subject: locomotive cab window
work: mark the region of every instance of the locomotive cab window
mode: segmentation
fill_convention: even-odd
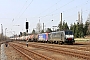
[[[73,32],[71,31],[65,31],[65,35],[73,35]]]

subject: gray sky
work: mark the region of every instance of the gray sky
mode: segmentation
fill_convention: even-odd
[[[60,13],[63,13],[63,21],[64,19],[66,23],[67,22],[70,26],[71,23],[77,22],[76,21],[78,18],[78,11],[82,12],[80,11],[82,10],[83,23],[84,22],[86,21],[88,16],[90,12],[90,0],[0,0],[0,24],[3,24],[3,29],[4,31],[2,32],[5,32],[5,28],[7,28],[7,35],[10,36],[13,34],[14,34],[14,32],[11,31],[15,31],[15,33],[15,34],[19,34],[21,30],[23,33],[25,30],[25,25],[26,17],[28,22],[29,20],[29,32],[31,32],[33,28],[36,28],[36,26],[39,21],[39,19],[41,24],[45,23],[45,28],[52,28],[52,26],[57,26],[59,24],[60,20]],[[1,32],[1,27],[0,29],[0,34]],[[19,25],[21,26],[16,26]],[[53,19],[53,23],[52,21]]]

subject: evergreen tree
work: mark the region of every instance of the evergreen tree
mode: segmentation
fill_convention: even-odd
[[[63,25],[60,23],[58,26],[60,30],[69,30],[69,28],[67,22],[65,23],[63,20]]]
[[[80,30],[79,34],[80,38],[83,37],[84,37],[84,32],[83,23],[79,25],[79,32]]]
[[[33,28],[32,34],[35,34],[35,30]]]
[[[74,22],[74,25],[72,25],[72,31],[73,31],[75,38],[77,34],[76,33],[76,26],[77,26]]]
[[[47,28],[46,32],[52,32],[51,28]]]
[[[44,30],[41,30],[41,33],[44,33]]]
[[[75,37],[79,38],[79,24],[77,23],[76,27],[74,31],[75,31]]]
[[[69,28],[67,22],[65,24],[65,30],[69,30]]]
[[[24,32],[24,36],[26,36],[26,32]]]
[[[72,30],[74,34],[74,37],[79,38],[83,37],[89,34],[90,34],[90,22],[86,22],[85,25],[82,23],[79,24],[79,23],[76,24],[75,22],[74,25],[72,24],[71,23],[70,30]],[[59,29],[62,30],[69,30],[69,28],[67,22],[65,23],[64,21],[62,26],[61,23],[58,25]]]
[[[22,36],[22,32],[20,32],[20,36]]]
[[[88,23],[86,20],[84,30],[84,35],[88,35],[89,33],[88,29],[89,25],[89,21]]]
[[[62,26],[61,22],[58,26],[60,31],[61,30],[63,29]]]
[[[71,24],[70,29],[71,30],[73,30],[73,24]]]

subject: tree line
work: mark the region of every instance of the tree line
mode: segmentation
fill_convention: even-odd
[[[86,21],[85,24],[77,22],[78,23],[71,24],[69,27],[66,21],[66,23],[64,22],[63,21],[63,25],[59,24],[59,29],[62,30],[72,30],[74,34],[74,37],[79,38],[83,37],[83,39],[86,35],[90,35],[90,22],[88,21]]]
[[[78,23],[78,22],[70,25],[70,26],[67,24],[68,23],[63,21],[63,23],[60,22],[57,27],[59,28],[55,30],[50,29],[52,28],[47,28],[46,31],[42,30],[39,30],[41,29],[41,25],[39,25],[39,22],[37,26],[39,29],[36,29],[38,30],[37,32],[34,28],[31,33],[28,34],[35,34],[49,32],[54,32],[64,30],[72,30],[74,34],[74,37],[77,38],[82,38],[83,36],[83,39],[86,35],[90,35],[90,21],[86,21],[85,24],[81,23]],[[27,32],[20,32],[20,33],[19,37],[28,35],[25,33]]]
[[[37,26],[39,28],[35,30],[34,28],[32,31],[33,32],[29,34],[35,34],[49,32],[54,32],[64,30],[72,30],[74,34],[74,37],[77,38],[82,38],[83,36],[83,39],[86,35],[90,35],[90,21],[88,19],[85,23],[85,24],[77,22],[78,23],[74,23],[69,26],[67,22],[63,21],[63,23],[60,22],[57,27],[59,28],[55,30],[50,29],[52,28],[47,28],[46,31],[42,30],[41,28],[42,28],[40,24],[38,22]],[[26,36],[27,35],[26,32],[20,32],[20,35],[18,36]],[[37,30],[37,31],[36,32],[36,30]]]
[[[41,30],[40,33],[48,32],[52,32],[64,30],[72,30],[74,34],[74,37],[77,38],[82,38],[83,36],[83,39],[86,35],[90,35],[90,21],[87,20],[85,23],[85,24],[77,22],[77,23],[72,24],[69,26],[66,21],[65,23],[64,20],[62,24],[61,21],[58,25],[58,29],[54,30],[54,31],[50,29],[52,28],[47,28],[47,30],[45,31]],[[32,34],[35,34],[36,32],[33,28]],[[40,28],[39,25],[38,27]]]
[[[0,35],[0,41],[3,41],[9,39],[8,37],[1,34]]]

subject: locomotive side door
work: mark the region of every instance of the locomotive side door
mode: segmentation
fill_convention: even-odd
[[[64,34],[65,33],[61,32],[61,41],[64,41]]]

